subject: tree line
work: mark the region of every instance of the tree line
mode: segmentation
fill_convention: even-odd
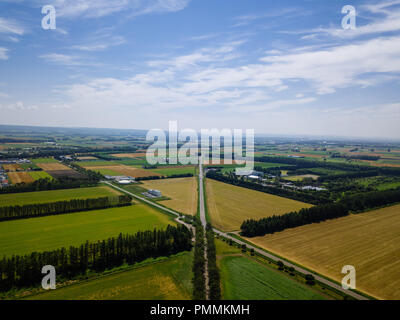
[[[191,241],[192,237],[192,232],[184,226],[180,225],[175,227],[170,225],[164,230],[159,230],[139,232],[133,235],[124,235],[120,234],[117,238],[112,237],[102,241],[94,242],[87,242],[77,247],[72,246],[51,251],[43,252],[34,252],[28,255],[20,256],[4,257],[0,262],[0,291],[7,291],[13,288],[26,288],[36,286],[40,284],[44,275],[41,272],[42,267],[46,265],[51,265],[55,267],[57,276],[59,280],[68,280],[73,279],[80,275],[85,275],[89,272],[100,272],[126,264],[131,265],[149,258],[154,258],[162,256],[167,256],[183,251],[187,251],[191,250],[192,245]]]
[[[325,204],[308,208],[304,208],[297,212],[292,212],[278,216],[275,215],[271,217],[264,218],[257,220],[250,219],[243,222],[241,226],[241,235],[249,237],[261,236],[285,230],[285,229],[341,217],[348,215],[350,211],[361,211],[399,202],[400,202],[400,188],[393,190],[377,191],[352,195],[344,198],[338,202],[329,204]]]
[[[128,195],[120,195],[120,196],[83,199],[73,199],[64,201],[60,201],[48,203],[44,203],[21,205],[8,206],[0,207],[0,221],[11,220],[35,217],[61,214],[85,211],[115,207],[128,206],[132,204],[132,198]]]
[[[192,271],[193,271],[193,276],[192,280],[193,288],[193,300],[205,300],[206,296],[205,277],[205,262],[204,251],[205,247],[204,236],[204,230],[200,220],[197,216],[194,220],[195,232],[195,238],[194,255]]]
[[[295,200],[304,202],[312,204],[328,203],[332,201],[329,198],[329,194],[325,192],[304,192],[296,190],[292,190],[284,189],[281,187],[268,185],[264,185],[239,178],[235,174],[226,175],[216,172],[208,171],[205,177],[226,183],[254,190],[271,194],[288,198]]]
[[[208,223],[206,228],[207,248],[208,269],[209,283],[209,290],[210,288],[209,296],[210,300],[220,300],[221,296],[220,279],[220,275],[216,260],[216,250],[214,238],[214,233],[211,224]]]

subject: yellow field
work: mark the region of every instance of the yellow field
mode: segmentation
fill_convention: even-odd
[[[3,167],[4,170],[12,172],[16,171],[17,169],[21,169],[21,167],[17,164],[4,164]]]
[[[213,180],[207,179],[206,186],[206,192],[208,209],[210,217],[214,226],[224,231],[232,231],[239,230],[243,221],[249,219],[259,219],[265,217],[287,213],[293,211],[297,211],[303,208],[311,207],[312,205],[297,201],[253,190],[235,186],[217,181]]]
[[[89,160],[97,160],[99,159],[93,156],[80,156],[78,157],[77,158],[77,159],[82,161]]]
[[[89,170],[96,171],[103,169],[108,169],[123,175],[129,176],[137,178],[141,177],[156,176],[160,176],[160,174],[153,172],[149,170],[122,165],[111,165],[109,166],[85,166],[84,168]]]
[[[34,180],[29,174],[28,172],[11,172],[7,173],[8,176],[11,181],[12,184],[25,183],[32,183]]]
[[[320,223],[303,226],[270,235],[248,239],[255,244],[279,255],[287,258],[327,276],[340,282],[344,276],[341,272],[342,266],[351,265],[356,268],[356,285],[359,290],[381,299],[400,299],[400,205],[397,205],[377,210],[327,221]]]
[[[134,158],[145,157],[146,155],[146,153],[145,152],[141,152],[139,153],[126,153],[116,154],[112,154],[113,157],[120,158]]]
[[[72,170],[72,169],[60,163],[38,163],[37,166],[41,168],[45,171],[65,171]]]
[[[164,205],[179,212],[185,213],[186,214],[195,215],[197,211],[197,203],[198,199],[197,184],[197,180],[193,176],[188,178],[180,178],[157,180],[143,181],[143,186],[147,189],[153,189],[160,190],[163,196],[170,198],[172,200],[167,200],[160,202]]]
[[[295,181],[301,181],[306,178],[311,178],[315,180],[316,180],[320,177],[318,175],[308,174],[306,174],[304,175],[287,176],[283,178],[286,180]]]

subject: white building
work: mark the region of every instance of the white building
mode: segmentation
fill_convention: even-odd
[[[154,189],[148,191],[148,193],[152,195],[157,197],[161,197],[162,195],[161,191],[157,190],[152,190]]]

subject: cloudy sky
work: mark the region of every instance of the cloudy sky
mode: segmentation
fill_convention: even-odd
[[[179,128],[254,128],[258,133],[400,138],[400,0],[374,1],[299,0],[293,1],[239,0],[22,0],[0,0],[0,124],[10,124],[148,129],[153,128],[168,128],[168,120],[178,120]],[[351,4],[357,11],[356,30],[342,29],[342,6]],[[53,5],[56,10],[56,30],[42,29],[43,5]]]

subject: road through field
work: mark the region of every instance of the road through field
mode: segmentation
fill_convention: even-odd
[[[203,181],[204,177],[203,172],[203,167],[202,158],[200,155],[199,162],[199,201],[200,219],[204,229],[204,233],[205,237],[204,241],[205,245],[204,247],[205,265],[205,278],[206,286],[205,284],[206,292],[206,300],[209,300],[209,283],[208,268],[207,247],[207,243],[206,228],[207,224],[205,212],[205,207]]]

